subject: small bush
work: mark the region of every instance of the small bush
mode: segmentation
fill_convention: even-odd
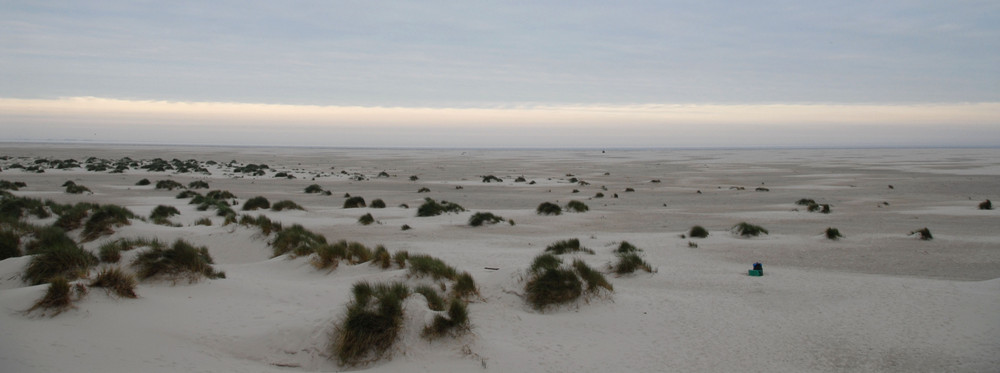
[[[385,208],[386,206],[385,202],[381,199],[376,199],[372,201],[370,205],[371,208]]]
[[[978,209],[983,210],[991,210],[993,209],[992,202],[988,199],[984,201],[980,203],[979,202]]]
[[[153,209],[150,215],[150,219],[154,220],[162,219],[166,219],[170,217],[175,215],[179,215],[180,213],[175,207],[163,205],[159,205]]]
[[[226,277],[224,273],[215,271],[212,266],[213,262],[206,246],[196,247],[179,238],[169,249],[154,247],[147,251],[139,254],[133,262],[133,266],[137,267],[137,277],[143,280],[158,276],[165,276],[175,280],[182,276],[188,277],[190,282],[196,281],[202,276],[213,279]]]
[[[583,252],[589,254],[594,254],[595,252],[589,248],[581,247],[580,240],[575,238],[567,240],[558,241],[546,247],[545,252],[551,252],[557,255],[567,254],[565,253]]]
[[[825,231],[824,233],[826,237],[827,238],[831,240],[836,240],[842,237],[843,237],[840,232],[837,228],[828,227]]]
[[[136,280],[134,276],[125,272],[119,268],[116,267],[112,268],[103,268],[89,286],[105,288],[109,293],[113,293],[119,297],[132,298],[138,298],[135,292]]]
[[[201,197],[203,196],[199,193],[191,190],[185,190],[181,192],[175,197],[178,199],[193,198],[197,197]]]
[[[209,184],[205,181],[201,180],[197,180],[189,183],[188,186],[189,189],[208,189],[210,188]]]
[[[64,311],[72,307],[72,302],[70,286],[67,280],[61,277],[53,278],[44,296],[33,304],[35,305],[24,312],[29,313],[38,309],[53,310],[54,312],[51,316],[55,316]]]
[[[289,228],[280,230],[271,244],[273,251],[275,257],[288,253],[292,253],[297,256],[302,255],[307,255],[315,251],[317,247],[327,242],[325,237],[307,230],[298,223]]]
[[[417,193],[429,193],[431,190],[429,188],[425,187],[422,187],[418,189]]]
[[[467,272],[463,272],[455,278],[455,283],[453,289],[453,291],[456,297],[463,298],[473,295],[479,294],[479,293],[474,280],[471,274]]]
[[[160,190],[165,189],[171,191],[175,189],[182,189],[185,187],[181,184],[173,180],[158,180],[155,185],[155,189]]]
[[[406,267],[406,262],[409,258],[409,254],[407,250],[402,250],[396,252],[393,256],[393,260],[401,269]]]
[[[50,281],[56,277],[72,280],[81,277],[85,277],[90,268],[97,263],[97,258],[92,254],[84,250],[71,241],[67,242],[61,242],[41,248],[38,253],[32,257],[24,272],[23,279],[31,285],[36,285]]]
[[[808,206],[818,204],[812,199],[803,198],[795,202],[797,205]]]
[[[909,235],[914,235],[914,234],[918,235],[921,240],[932,240],[933,238],[932,234],[931,233],[927,227],[920,229],[909,233]]]
[[[583,291],[583,285],[580,279],[574,271],[570,269],[557,268],[555,269],[547,269],[531,277],[526,283],[525,287],[526,299],[536,310],[542,310],[550,305],[566,303],[573,301],[580,297]]]
[[[460,300],[454,299],[450,303],[448,311],[448,317],[440,315],[435,316],[432,323],[423,329],[422,336],[429,339],[439,338],[449,334],[454,330],[464,330],[468,328],[468,312],[465,303]]]
[[[269,209],[271,206],[269,201],[265,197],[261,196],[257,196],[249,199],[243,204],[242,209],[244,211],[248,211],[260,209]]]
[[[69,180],[66,184],[64,184],[66,193],[74,194],[91,193],[90,189],[84,186],[76,184]]]
[[[134,185],[139,186],[144,186],[149,185],[151,184],[150,180],[144,178],[140,180]]]
[[[403,283],[381,283],[374,285],[365,282],[355,283],[353,290],[354,298],[348,305],[345,317],[335,328],[332,334],[331,356],[335,356],[341,366],[354,366],[377,360],[386,354],[396,340],[403,325],[403,312],[402,302],[409,294],[409,288]]]
[[[405,231],[410,230],[413,228],[407,224],[403,224],[405,225],[401,226],[401,230]]]
[[[424,203],[418,208],[417,216],[422,217],[437,216],[446,213],[456,213],[466,211],[463,207],[457,204],[445,201],[437,202],[430,198],[426,198]]]
[[[419,180],[419,177],[416,175],[411,175],[409,178],[410,181],[415,181]]]
[[[554,203],[546,202],[542,202],[536,209],[536,213],[539,215],[560,215],[562,212],[562,208]]]
[[[589,206],[582,202],[575,200],[570,200],[566,206],[566,210],[570,211],[579,212],[584,212],[589,211]],[[603,194],[600,195],[603,197]]]
[[[237,198],[234,194],[227,190],[213,190],[205,193],[205,198],[212,200],[227,200]]]
[[[321,193],[324,191],[322,187],[320,185],[316,184],[311,184],[304,189],[305,193],[310,193],[308,194],[317,193]]]
[[[487,176],[483,176],[482,181],[483,183],[498,182],[502,182],[503,180],[493,175],[485,175]]]
[[[649,272],[653,272],[653,268],[639,256],[639,254],[635,252],[631,252],[627,253],[620,253],[616,255],[618,259],[617,262],[612,265],[612,270],[619,275],[632,273],[640,269]]]
[[[603,289],[609,291],[613,291],[613,287],[606,279],[603,274],[587,265],[584,261],[577,259],[573,263],[573,267],[574,269],[586,285],[586,292],[592,294],[597,294]],[[637,255],[633,253],[631,254],[626,254],[624,255],[637,256]]]
[[[619,246],[613,253],[620,254],[631,253],[643,251],[630,243],[626,241],[622,241]]]
[[[489,212],[477,212],[471,216],[468,222],[469,225],[476,227],[481,226],[485,224],[495,224],[505,220],[504,218],[493,214]]]
[[[596,193],[594,198],[604,198],[604,194],[601,192],[597,192],[599,193]]]
[[[21,256],[20,243],[20,235],[13,231],[4,229],[0,231],[0,261],[8,258]]]
[[[709,234],[709,232],[703,227],[699,225],[696,225],[691,228],[688,234],[690,237],[699,238],[706,238]]]
[[[293,210],[304,210],[304,208],[296,203],[290,200],[283,200],[273,204],[270,209],[274,211]]]
[[[346,199],[342,207],[346,209],[349,208],[361,208],[366,207],[366,203],[363,197],[357,196],[353,196],[355,197],[350,197]]]
[[[61,209],[58,214],[59,216],[54,225],[66,231],[70,231],[80,228],[83,224],[83,219],[93,210],[97,209],[98,205],[87,203],[78,203],[66,209]]]
[[[375,222],[375,220],[371,213],[367,213],[358,219],[358,223],[362,225],[369,225]]]
[[[737,234],[744,237],[755,237],[761,234],[769,234],[768,230],[762,227],[745,222],[741,222],[733,227],[732,231]]]
[[[554,255],[545,253],[534,258],[532,263],[529,268],[529,272],[535,274],[539,274],[547,270],[551,270],[559,268],[563,262],[560,258]]]
[[[379,244],[372,253],[372,259],[371,264],[379,266],[382,269],[389,269],[392,264],[392,259],[391,255],[385,247]]]

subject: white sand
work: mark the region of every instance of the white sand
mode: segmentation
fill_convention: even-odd
[[[988,372],[1000,366],[1000,210],[976,210],[982,199],[1000,200],[1000,149],[841,150],[541,151],[397,150],[100,147],[3,144],[0,179],[29,184],[14,194],[66,203],[84,201],[120,204],[143,216],[160,204],[174,205],[183,213],[171,219],[185,227],[175,228],[135,221],[115,234],[83,245],[90,250],[117,237],[181,238],[207,247],[228,278],[195,283],[141,282],[137,299],[115,299],[96,288],[73,309],[52,318],[21,313],[45,292],[46,286],[26,286],[19,277],[29,257],[0,260],[0,370],[7,372],[100,371],[178,372],[341,371],[325,352],[331,327],[342,315],[355,281],[406,279],[405,270],[343,265],[331,272],[314,270],[306,258],[272,258],[266,239],[247,227],[222,226],[214,211],[197,211],[173,192],[133,186],[140,179],[207,180],[213,189],[230,190],[242,201],[261,194],[273,202],[290,198],[309,211],[264,212],[287,226],[297,222],[334,240],[345,239],[432,255],[474,275],[483,297],[470,305],[471,332],[460,338],[427,342],[418,331],[434,316],[418,295],[406,301],[407,327],[389,359],[356,369],[375,371],[567,371]],[[625,239],[641,248],[658,273],[609,278],[616,289],[612,295],[538,313],[522,300],[524,270],[548,243],[576,237],[598,254],[578,256],[594,266],[607,266],[617,243]],[[75,169],[28,173],[7,167],[14,162],[29,164],[37,157],[81,160],[90,156],[208,160],[265,163],[278,171],[291,171],[299,178],[234,177],[212,168],[212,176],[134,171],[116,175]],[[469,212],[418,219],[415,211],[425,196],[460,203]],[[541,217],[533,212],[540,202],[564,203],[581,199],[592,208],[588,213]],[[464,224],[475,211],[491,211],[518,223],[474,228]],[[763,226],[772,234],[752,239],[736,238],[727,229],[743,220]],[[341,209],[344,193],[387,202],[388,209]],[[833,205],[831,214],[810,213],[793,203],[802,197]],[[686,240],[679,236],[697,223],[712,232],[707,239]],[[68,179],[92,189],[94,194],[69,195],[59,186]],[[765,277],[748,277],[745,272],[756,259],[764,262]],[[936,238],[923,242],[906,233],[928,226]],[[821,237],[826,227],[836,227],[847,237],[835,242]],[[333,192],[331,197],[302,192],[314,182]],[[361,227],[355,220],[369,211],[381,224]],[[353,181],[340,170],[367,175],[368,181]],[[481,183],[481,175],[503,177],[503,183]],[[211,217],[212,227],[191,225],[200,217]],[[568,173],[591,185],[570,184]],[[522,175],[534,185],[512,181]],[[375,178],[383,169],[394,177]]]

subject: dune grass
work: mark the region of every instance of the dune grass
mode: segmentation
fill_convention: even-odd
[[[284,200],[273,203],[271,206],[271,211],[295,210],[306,210],[302,206],[290,200]]]
[[[427,302],[428,308],[434,311],[443,311],[445,306],[445,301],[436,290],[432,287],[428,285],[421,285],[414,288],[412,292],[420,294],[424,296]]]
[[[406,262],[409,258],[409,253],[405,250],[400,250],[393,254],[393,260],[397,265],[400,269],[406,268]]]
[[[430,325],[425,326],[422,332],[422,337],[430,339],[434,339],[449,335],[458,332],[467,330],[469,326],[469,318],[466,303],[458,299],[452,299],[447,312],[447,316],[440,315],[436,315]]]
[[[201,180],[197,180],[189,183],[187,187],[190,189],[208,189],[210,188],[209,184],[205,181]]]
[[[98,262],[97,258],[89,252],[81,248],[73,242],[57,242],[39,249],[29,262],[24,271],[23,280],[31,285],[36,285],[51,281],[54,278],[58,277],[70,280],[86,276],[89,269]]]
[[[536,210],[536,214],[541,215],[559,215],[562,213],[562,209],[560,206],[550,202],[543,202],[537,206]]]
[[[160,247],[153,247],[149,250],[139,254],[132,263],[136,270],[137,277],[143,281],[155,277],[161,276],[175,281],[180,278],[185,277],[191,282],[195,282],[203,276],[210,279],[225,278],[225,274],[214,269],[212,265],[214,263],[206,247],[196,247],[181,239],[177,239],[168,250]]]
[[[389,269],[392,265],[392,256],[384,246],[379,245],[372,251],[371,258],[371,264],[379,267],[382,269]]]
[[[570,200],[566,206],[566,210],[576,212],[585,212],[589,211],[589,207],[584,203],[580,201],[574,200]],[[603,194],[599,193],[600,197],[599,198],[603,197]]]
[[[273,251],[274,257],[286,254],[291,253],[295,256],[307,255],[317,250],[315,249],[328,242],[325,237],[310,231],[297,223],[291,227],[279,230],[271,244]]]
[[[474,279],[469,272],[463,272],[454,279],[455,283],[453,286],[452,290],[455,296],[459,298],[465,298],[474,295],[478,295],[479,291],[477,287]]]
[[[48,287],[44,296],[34,303],[32,307],[25,311],[25,313],[30,313],[40,309],[55,312],[49,316],[53,317],[72,307],[71,287],[69,283],[65,278],[59,277],[52,279]]]
[[[273,221],[264,215],[259,215],[255,217],[245,214],[238,219],[238,224],[246,227],[254,226],[258,228],[264,236],[269,235],[274,232],[280,232],[283,228],[280,222]]]
[[[18,233],[13,230],[9,230],[5,227],[0,227],[0,261],[13,257],[18,257],[22,255],[20,247],[21,237]]]
[[[172,180],[158,180],[155,185],[155,189],[160,190],[167,190],[171,191],[175,189],[184,189],[185,187],[180,183],[176,181]]]
[[[37,199],[22,197],[14,197],[9,195],[0,196],[0,220],[18,220],[24,217],[31,215],[42,219],[47,218],[51,215],[43,202]]]
[[[417,277],[426,276],[430,276],[436,280],[444,279],[455,280],[458,274],[457,270],[440,259],[423,254],[409,254],[407,260],[409,264],[409,270],[410,274]]]
[[[742,222],[732,227],[731,229],[734,233],[743,237],[756,237],[762,234],[769,234],[768,230],[762,227],[745,222]]]
[[[370,225],[376,222],[375,218],[370,214],[372,213],[366,213],[366,214],[358,218],[358,223],[362,225]]]
[[[265,197],[261,196],[257,196],[249,199],[244,203],[241,209],[244,211],[250,211],[260,209],[269,209],[271,206],[270,202]]]
[[[595,253],[592,249],[586,248],[581,246],[579,239],[574,238],[572,239],[558,241],[546,247],[545,252],[550,252],[557,255],[569,253],[581,252],[589,254],[593,254]]]
[[[352,289],[354,298],[347,306],[346,316],[335,327],[331,337],[331,356],[336,357],[340,366],[353,366],[362,365],[377,360],[385,355],[396,341],[402,328],[404,312],[402,302],[411,292],[404,283],[378,283],[358,282]]]
[[[348,197],[343,204],[343,208],[347,209],[348,208],[361,208],[366,207],[366,203],[363,197],[357,196]]]
[[[697,225],[692,227],[689,231],[688,236],[696,238],[706,238],[709,234],[709,232],[703,227],[699,225]]]
[[[616,253],[617,261],[612,266],[612,271],[617,274],[622,275],[632,273],[638,270],[643,270],[650,273],[655,272],[651,265],[642,259],[638,252],[629,252],[627,253]]]
[[[927,227],[910,232],[909,235],[916,235],[922,240],[932,240],[933,238],[932,234],[931,233]]]
[[[321,193],[325,190],[318,184],[311,184],[304,189],[304,192],[310,194],[317,193]]]
[[[105,288],[109,294],[113,294],[124,298],[137,298],[135,291],[137,281],[133,275],[128,273],[117,267],[109,267],[101,270],[95,278],[88,286]]]
[[[72,181],[68,181],[63,184],[66,193],[74,194],[91,193],[93,192],[85,186],[76,184]]]
[[[838,240],[838,239],[843,237],[840,232],[838,228],[828,227],[824,232],[824,234],[827,239],[834,240]]]
[[[603,274],[589,266],[583,261],[579,259],[575,259],[573,262],[572,267],[583,281],[586,286],[585,291],[591,294],[597,294],[602,290],[613,291],[613,287],[607,280]],[[635,255],[634,253],[624,255]]]
[[[437,216],[446,213],[456,213],[466,211],[463,207],[457,204],[446,201],[441,201],[440,203],[430,198],[426,198],[424,203],[418,208],[417,215],[419,217]]]
[[[176,208],[172,206],[163,205],[159,205],[153,209],[150,215],[150,219],[154,221],[161,219],[166,219],[170,217],[175,215],[179,215],[180,213]]]
[[[381,199],[376,199],[372,200],[369,206],[371,208],[376,208],[380,209],[382,208],[386,208],[386,203]]]
[[[477,212],[472,215],[468,221],[468,225],[475,227],[485,225],[495,224],[506,220],[502,217],[489,212]]]
[[[113,234],[115,228],[130,224],[129,219],[134,219],[136,216],[129,209],[120,206],[107,204],[97,207],[87,220],[82,231],[82,237],[85,242],[93,240],[101,236]]]
[[[56,226],[66,231],[71,231],[79,228],[83,225],[83,221],[92,211],[97,209],[99,206],[91,203],[81,202],[68,207],[69,208],[56,208],[59,217],[54,224]],[[54,206],[51,204],[50,208]]]
[[[545,253],[535,257],[532,262],[529,268],[529,272],[535,274],[539,274],[547,270],[556,269],[560,267],[563,262],[560,258],[551,254]]]
[[[575,272],[571,269],[565,268],[556,268],[554,269],[546,269],[533,275],[526,283],[524,288],[527,302],[534,308],[539,311],[544,310],[547,306],[571,302],[579,298],[583,292],[583,286],[582,282]]]
[[[43,226],[41,227],[32,227],[29,229],[32,237],[32,239],[25,244],[25,250],[27,254],[37,254],[43,252],[46,248],[64,245],[75,246],[76,242],[65,233],[67,232],[56,226]]]

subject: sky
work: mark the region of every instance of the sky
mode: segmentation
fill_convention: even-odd
[[[298,146],[421,147],[704,147],[995,146],[1000,144],[1000,2],[992,1],[571,1],[0,1],[0,141],[49,141]]]

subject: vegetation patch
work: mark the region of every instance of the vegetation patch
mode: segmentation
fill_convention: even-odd
[[[153,209],[150,215],[150,220],[156,221],[162,219],[166,219],[170,217],[175,215],[179,215],[180,213],[175,207],[163,205],[159,205]]]
[[[479,226],[499,223],[505,220],[503,217],[495,215],[489,212],[477,212],[471,216],[468,222],[470,226],[478,227]]]
[[[270,202],[263,196],[259,196],[248,199],[242,206],[242,210],[246,211],[250,211],[260,209],[269,209],[271,206]]]
[[[366,203],[363,197],[357,196],[348,197],[343,204],[343,208],[347,209],[348,208],[361,208],[366,207]]]
[[[484,183],[499,182],[504,181],[500,178],[493,175],[487,175],[482,177],[482,182]]]
[[[40,309],[54,312],[49,316],[53,317],[72,307],[73,298],[71,296],[71,287],[69,283],[65,278],[57,277],[52,280],[44,296],[34,303],[32,307],[25,311],[25,313],[30,313]],[[82,295],[82,292],[77,293]]]
[[[385,208],[386,206],[385,202],[381,199],[376,199],[372,201],[370,205],[371,208]]]
[[[8,258],[21,256],[20,244],[21,242],[20,235],[16,232],[12,230],[8,230],[6,227],[0,228],[0,261]]]
[[[417,277],[424,276],[430,276],[436,280],[444,279],[453,280],[458,276],[457,270],[439,259],[423,254],[413,254],[408,256],[409,268],[410,274]]]
[[[370,214],[372,213],[366,213],[366,214],[362,216],[358,219],[358,223],[362,225],[369,225],[375,223],[375,218]]]
[[[437,216],[446,213],[457,213],[465,211],[463,207],[457,204],[446,201],[441,201],[440,203],[430,198],[426,198],[424,203],[418,208],[417,215],[419,217]]]
[[[143,186],[150,185],[151,183],[149,179],[145,178],[144,178],[140,180],[134,185],[139,186]]]
[[[89,269],[97,263],[97,258],[92,254],[77,246],[73,241],[68,242],[60,242],[40,248],[37,253],[31,259],[24,272],[23,279],[31,285],[36,285],[51,281],[57,277],[71,280],[86,276]]]
[[[171,191],[175,189],[184,189],[184,186],[178,182],[173,180],[158,180],[155,185],[155,189],[160,190],[169,190]]]
[[[429,339],[434,339],[464,331],[468,329],[469,325],[469,318],[466,304],[462,301],[458,299],[452,299],[447,312],[447,316],[436,314],[431,324],[426,326],[422,332],[422,336]]]
[[[305,193],[313,194],[314,193],[322,193],[324,190],[320,185],[316,184],[311,184],[304,189]]]
[[[834,240],[838,240],[838,239],[843,237],[840,232],[838,228],[828,227],[824,232],[824,234],[827,239]]]
[[[910,232],[909,235],[916,235],[922,240],[932,240],[933,238],[932,234],[931,233],[927,227]]]
[[[983,210],[992,210],[993,208],[992,202],[988,199],[984,201],[980,203],[979,202],[978,209]]]
[[[282,224],[279,222],[273,221],[264,215],[259,215],[255,217],[245,214],[239,218],[238,224],[244,226],[254,226],[258,228],[264,236],[269,235],[274,232],[278,232],[282,231]]]
[[[735,233],[743,237],[756,237],[762,234],[769,234],[768,230],[760,226],[755,225],[745,222],[741,222],[730,229]]]
[[[562,213],[562,209],[560,206],[550,202],[542,202],[536,209],[536,213],[539,215],[559,215]]]
[[[163,276],[175,280],[186,276],[190,282],[195,282],[203,276],[212,279],[225,278],[225,274],[212,268],[213,261],[206,246],[196,247],[180,238],[172,244],[170,250],[159,247],[153,247],[147,251],[140,253],[132,263],[137,269],[137,278],[144,280],[158,276]]]
[[[689,231],[688,235],[691,237],[700,238],[706,238],[709,234],[709,232],[703,227],[699,225],[697,225],[692,227]]]
[[[188,186],[189,189],[208,189],[210,188],[209,184],[205,181],[201,180],[197,180],[189,183]]]
[[[273,251],[275,257],[288,253],[291,253],[296,256],[307,255],[316,251],[317,248],[327,243],[326,238],[323,236],[310,231],[297,223],[291,227],[279,230],[271,244]]]
[[[128,209],[120,206],[110,205],[102,205],[94,210],[84,225],[82,236],[85,241],[90,241],[104,235],[109,235],[114,233],[113,228],[131,224],[129,220],[135,218],[135,215]]]
[[[76,184],[72,181],[68,181],[63,184],[66,193],[74,194],[91,193],[90,189],[84,186]]]
[[[137,281],[133,275],[128,273],[117,267],[109,267],[101,270],[96,277],[90,284],[91,287],[99,287],[104,288],[111,294],[126,298],[137,298],[135,291]]]
[[[271,206],[271,210],[275,211],[292,210],[305,210],[303,207],[294,202],[290,200],[283,200],[275,203]]]
[[[560,255],[568,253],[583,252],[588,254],[592,254],[596,253],[592,249],[586,248],[581,246],[579,239],[574,238],[572,239],[558,241],[546,247],[545,252],[550,252],[556,255]]]
[[[345,318],[336,325],[332,334],[331,353],[341,366],[356,366],[375,361],[387,354],[397,339],[402,328],[404,312],[402,302],[411,292],[405,284],[397,282],[372,284],[367,282],[358,282],[352,289],[354,298],[347,306]]]
[[[576,212],[585,212],[589,211],[589,206],[582,202],[575,200],[570,200],[566,206],[566,210]],[[601,195],[598,198],[603,197],[603,193],[597,193]]]

